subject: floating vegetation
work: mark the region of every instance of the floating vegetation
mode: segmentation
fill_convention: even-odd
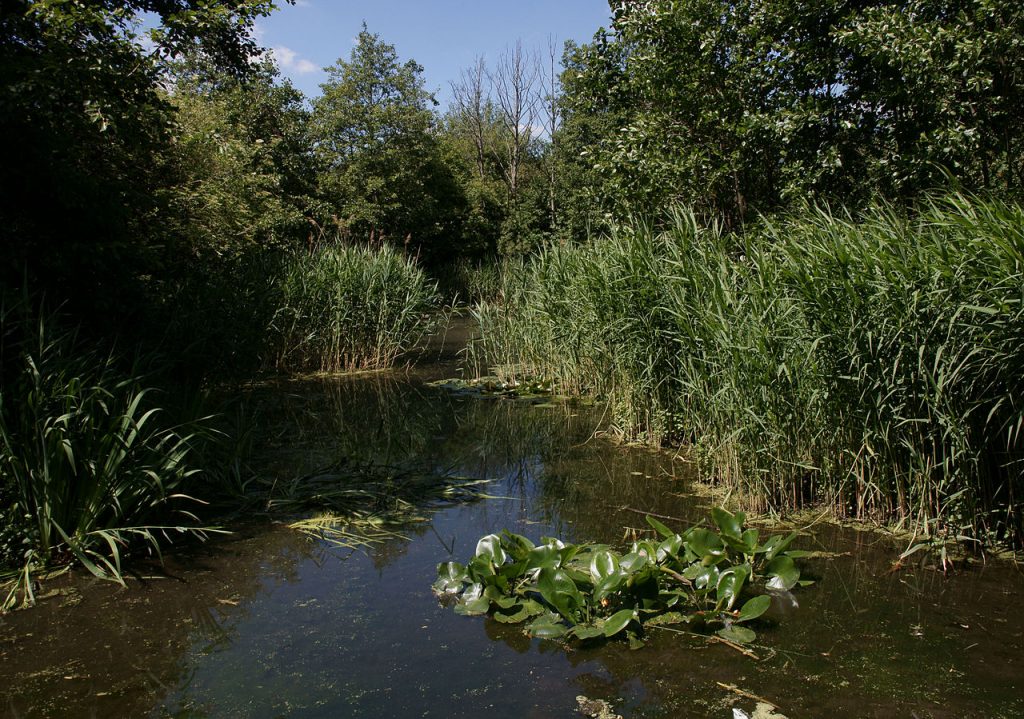
[[[454,610],[463,615],[489,615],[498,622],[511,624],[526,623],[526,633],[533,637],[584,641],[625,636],[634,648],[642,646],[645,628],[685,625],[689,631],[713,631],[718,638],[739,646],[756,640],[756,633],[747,625],[762,616],[771,606],[773,593],[786,596],[793,587],[807,585],[794,561],[807,553],[788,548],[798,534],[774,535],[761,543],[758,529],[744,529],[745,514],[716,508],[711,513],[718,532],[694,526],[679,535],[649,515],[646,520],[662,540],[634,541],[627,552],[620,553],[603,544],[568,544],[554,538],[543,538],[538,546],[525,537],[507,531],[482,537],[468,565],[448,561],[438,566],[438,578],[433,587],[438,596],[456,598]]]
[[[475,501],[489,497],[483,490],[492,480],[430,472],[424,469],[410,469],[370,463],[364,464],[343,463],[313,475],[302,476],[284,484],[263,480],[255,491],[261,492],[266,510],[275,514],[293,515],[316,510],[318,514],[293,521],[288,527],[337,545],[355,549],[364,548],[393,539],[406,539],[396,528],[427,521],[431,513],[446,506]]]
[[[550,380],[530,379],[501,379],[497,377],[488,376],[469,380],[459,379],[445,379],[427,383],[430,386],[445,389],[455,394],[494,397],[506,399],[521,399],[558,398],[552,391],[552,384]]]

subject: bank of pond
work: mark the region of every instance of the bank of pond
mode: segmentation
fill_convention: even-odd
[[[265,280],[232,298],[227,274],[185,298],[170,298],[163,357],[105,348],[36,296],[6,297],[1,312],[3,389],[0,395],[0,561],[7,569],[0,620],[6,705],[14,715],[53,716],[72,705],[83,712],[167,715],[490,715],[729,716],[728,711],[796,716],[1017,716],[1024,627],[1014,607],[1024,593],[1020,571],[994,555],[1022,545],[1024,209],[995,201],[953,196],[923,206],[912,216],[882,207],[852,219],[817,208],[731,234],[681,209],[660,224],[626,223],[584,245],[553,246],[527,261],[503,264],[465,316],[455,317],[421,267],[394,250],[329,246],[236,268]],[[187,360],[218,355],[218,336],[231,355],[209,365],[221,372],[245,354],[258,381],[181,381],[166,350],[201,325]],[[95,640],[63,655],[78,630]]]
[[[667,452],[624,446],[605,434],[602,408],[548,397],[488,398],[433,385],[416,372],[284,381],[255,387],[249,400],[262,416],[253,463],[262,485],[278,487],[229,525],[232,532],[167,553],[162,564],[135,559],[123,585],[94,579],[82,570],[41,581],[35,608],[0,616],[0,700],[12,716],[423,716],[573,716],[600,709],[625,717],[734,716],[733,710],[764,716],[1013,716],[1020,712],[1024,625],[1016,606],[1024,581],[1011,563],[962,557],[945,573],[937,554],[919,552],[901,560],[910,538],[846,528],[811,516],[789,525],[716,510],[687,463]],[[533,602],[543,611],[516,624],[517,604],[528,614]]]

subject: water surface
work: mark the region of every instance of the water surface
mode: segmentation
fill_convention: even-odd
[[[927,563],[890,571],[903,546],[878,534],[818,524],[799,541],[800,548],[838,552],[842,556],[807,560],[803,572],[818,582],[797,594],[799,607],[758,630],[757,661],[702,638],[652,630],[646,647],[635,652],[619,641],[586,650],[528,638],[518,629],[480,618],[461,617],[439,605],[430,588],[438,561],[467,560],[480,536],[507,528],[538,541],[541,536],[620,543],[645,527],[643,512],[654,512],[675,529],[706,518],[707,505],[689,493],[689,466],[665,453],[619,447],[602,436],[600,411],[568,402],[551,406],[457,395],[426,385],[427,379],[456,371],[443,360],[417,372],[284,382],[260,388],[252,399],[260,408],[259,471],[283,482],[345,464],[370,463],[492,480],[485,500],[434,507],[398,537],[363,552],[344,549],[265,520],[242,524],[231,537],[169,559],[163,572],[131,580],[126,589],[82,577],[62,578],[43,588],[62,592],[31,610],[0,617],[0,708],[10,717],[577,717],[577,696],[608,700],[623,717],[732,717],[732,706],[752,713],[755,701],[721,685],[767,699],[788,717],[1017,717],[1024,714],[1024,580],[1008,563],[970,564],[948,578]]]

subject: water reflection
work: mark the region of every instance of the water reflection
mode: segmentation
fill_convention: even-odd
[[[686,496],[687,467],[658,452],[621,448],[594,437],[601,418],[582,406],[532,407],[529,403],[459,397],[428,386],[416,374],[299,381],[256,389],[250,399],[260,410],[258,465],[267,478],[286,481],[346,463],[491,479],[486,500],[437,508],[427,521],[402,528],[407,540],[392,539],[361,553],[310,540],[277,525],[172,560],[167,578],[132,582],[128,589],[71,582],[65,588],[81,588],[79,604],[61,609],[54,599],[35,610],[0,619],[0,691],[6,716],[303,717],[549,717],[574,715],[577,694],[610,700],[625,717],[731,716],[731,706],[753,705],[720,685],[730,684],[771,700],[790,716],[889,717],[1016,716],[1023,710],[1024,621],[1015,605],[1024,592],[1021,576],[1003,565],[971,568],[948,580],[926,567],[887,572],[899,548],[874,536],[823,526],[804,539],[804,548],[841,552],[838,560],[810,559],[804,575],[817,577],[818,586],[796,595],[801,607],[760,632],[759,662],[702,638],[653,632],[645,649],[631,652],[623,643],[569,649],[527,638],[520,630],[485,619],[460,617],[439,605],[429,591],[437,561],[467,558],[480,535],[508,528],[536,539],[544,535],[612,542],[643,524],[645,510],[691,522],[704,516],[700,503]]]

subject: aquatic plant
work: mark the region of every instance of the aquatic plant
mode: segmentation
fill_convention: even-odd
[[[187,479],[196,472],[189,461],[193,445],[203,432],[200,424],[169,426],[138,374],[121,372],[113,356],[88,349],[70,332],[61,330],[52,314],[29,312],[22,306],[0,312],[4,381],[0,391],[0,497],[10,504],[4,508],[20,526],[19,555],[3,557],[6,562],[24,565],[20,573],[27,583],[30,569],[77,561],[97,576],[121,581],[121,557],[128,547],[141,543],[158,553],[161,540],[183,532],[203,533],[188,508],[190,499],[181,492]]]
[[[480,538],[473,558],[465,565],[451,561],[440,564],[433,588],[441,597],[456,597],[455,612],[467,615],[489,615],[499,622],[513,624],[527,622],[526,631],[533,637],[587,640],[625,635],[634,646],[640,643],[644,628],[683,624],[694,630],[712,630],[722,639],[741,644],[753,642],[757,635],[746,624],[764,615],[772,599],[758,590],[787,591],[804,582],[793,560],[805,554],[788,548],[797,535],[775,535],[761,543],[758,529],[744,529],[745,514],[714,508],[712,516],[718,531],[693,526],[680,535],[649,515],[646,519],[661,539],[636,541],[623,553],[601,544],[568,544],[553,538],[543,538],[538,546],[524,537],[507,531]]]
[[[284,269],[281,290],[281,306],[274,315],[271,330],[275,337],[275,363],[278,369],[289,371],[349,371],[387,368],[393,365],[399,356],[412,350],[435,326],[440,300],[436,287],[416,264],[388,246],[372,249],[354,246],[330,245],[307,252],[295,253]]]
[[[608,399],[616,429],[627,439],[687,447],[706,478],[726,486],[751,509],[779,511],[824,503],[840,515],[899,523],[926,536],[970,537],[985,541],[1024,542],[1024,463],[1024,207],[994,201],[954,197],[930,203],[912,217],[882,205],[856,218],[811,208],[737,235],[700,222],[692,212],[677,210],[662,231],[637,221],[622,223],[608,235],[579,246],[552,246],[507,281],[503,304],[483,303],[475,309],[481,336],[469,352],[477,371],[510,381],[529,376],[550,379],[556,392],[590,394]]]

